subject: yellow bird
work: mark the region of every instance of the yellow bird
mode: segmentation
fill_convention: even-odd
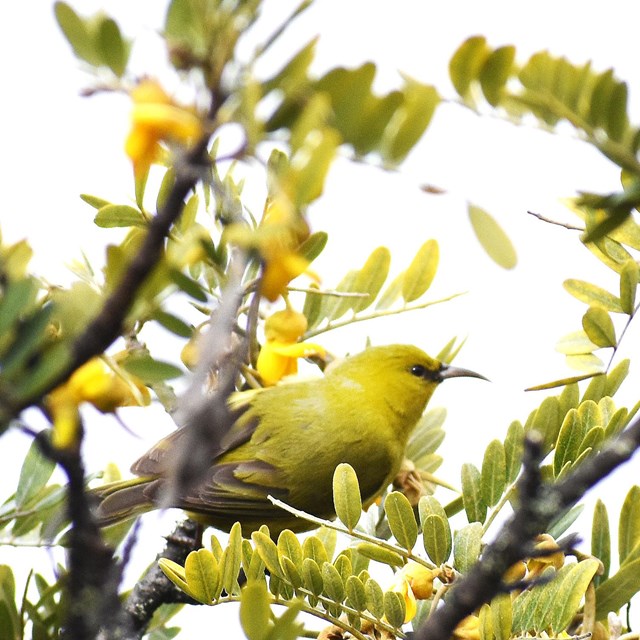
[[[273,496],[298,509],[326,519],[335,518],[332,491],[332,477],[337,464],[349,462],[358,476],[364,507],[368,507],[390,484],[400,468],[409,437],[439,382],[452,377],[486,378],[472,371],[449,366],[430,357],[414,346],[391,345],[369,348],[329,369],[324,377],[272,387],[250,394],[231,430],[227,448],[211,462],[210,471],[202,484],[171,505],[183,509],[199,521],[226,531],[238,520],[245,536],[266,523],[274,536],[287,527],[297,533],[314,527],[273,504],[267,496]],[[172,452],[184,436],[185,428],[180,428],[158,443],[132,466],[131,471],[138,477],[105,485],[95,490],[101,500],[97,510],[99,524],[106,526],[156,508],[161,499]]]

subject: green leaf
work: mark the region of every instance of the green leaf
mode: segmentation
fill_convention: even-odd
[[[276,545],[270,537],[261,531],[255,531],[250,535],[256,549],[265,565],[271,574],[283,579],[286,577],[283,572],[280,564],[278,550]]]
[[[325,317],[330,321],[337,320],[350,310],[351,310],[358,299],[353,297],[325,296],[323,300],[322,307],[319,316],[323,318]],[[345,293],[355,293],[355,285],[358,275],[358,271],[354,270],[350,270],[343,277],[335,289],[336,292]]]
[[[290,559],[296,567],[301,568],[304,557],[302,547],[298,538],[292,531],[285,529],[280,534],[277,542],[277,546],[280,557],[285,557]]]
[[[221,587],[229,594],[236,593],[242,558],[242,531],[240,523],[236,521],[230,531],[227,547],[224,552],[220,563],[221,571]],[[214,597],[218,597],[220,593],[214,593]]]
[[[76,57],[87,62],[92,65],[97,65],[101,64],[101,60],[95,45],[94,35],[92,31],[88,26],[87,21],[81,18],[68,4],[59,1],[54,4],[55,16],[59,26],[73,50]]]
[[[338,555],[333,564],[336,569],[340,575],[343,582],[346,584],[347,579],[354,573],[350,558],[351,556],[352,549],[345,549]]]
[[[619,313],[623,311],[620,301],[616,296],[597,286],[585,281],[574,279],[567,279],[563,284],[566,291],[579,300],[591,306],[592,305],[598,306],[606,310]]]
[[[480,554],[482,543],[482,525],[478,522],[473,522],[454,533],[454,566],[460,573],[466,573],[477,561]]]
[[[572,462],[578,457],[581,444],[587,432],[587,426],[583,423],[577,410],[571,409],[566,415],[559,433],[554,454],[554,460],[553,464],[554,474],[556,478],[567,462]]]
[[[356,526],[362,514],[362,505],[359,484],[357,476],[353,468],[346,463],[342,463],[337,466],[333,476],[333,494],[335,510],[337,515],[340,520],[349,530],[353,530]]]
[[[265,640],[269,634],[271,617],[270,600],[265,583],[261,581],[249,581],[242,591],[242,596],[240,602],[240,623],[243,631],[248,640]]]
[[[475,234],[481,245],[492,260],[497,264],[505,269],[513,269],[517,263],[517,256],[513,244],[494,218],[482,208],[469,204],[468,207],[468,214]]]
[[[110,18],[103,17],[99,23],[97,33],[97,40],[96,44],[99,51],[102,63],[111,69],[116,76],[121,77],[125,71],[128,59],[128,46],[123,39],[119,28],[116,22]]]
[[[622,309],[626,314],[631,315],[634,313],[635,307],[637,287],[639,280],[639,268],[637,263],[633,260],[627,260],[623,266],[619,274],[620,280],[620,302]]]
[[[286,95],[299,91],[301,85],[308,81],[307,75],[307,71],[315,55],[315,50],[318,39],[317,35],[306,44],[286,63],[284,67],[271,78],[262,84],[264,95],[274,90],[282,91]]]
[[[37,281],[33,278],[26,278],[21,280],[10,282],[6,285],[2,296],[0,299],[0,335],[3,336],[19,321],[20,317],[28,312],[34,303],[38,292],[39,287]]]
[[[323,541],[316,535],[312,535],[304,539],[302,547],[304,557],[312,559],[320,566],[329,559],[329,555]]]
[[[485,61],[480,71],[479,78],[482,90],[488,102],[495,107],[499,104],[503,93],[504,87],[511,74],[512,69],[515,56],[515,47],[511,46],[503,46],[493,51]]]
[[[620,568],[617,573],[607,580],[603,582],[597,587],[595,592],[596,604],[596,620],[605,620],[611,611],[617,611],[630,601],[633,596],[640,590],[640,580],[637,579],[640,574],[640,558],[627,563]]]
[[[176,335],[181,337],[188,338],[192,336],[193,331],[192,327],[176,316],[170,313],[158,309],[152,313],[152,319],[156,321],[167,330]]]
[[[408,154],[420,139],[429,124],[440,101],[440,97],[436,89],[430,85],[423,84],[405,76],[405,86],[403,90],[404,101],[397,109],[385,131],[382,153],[383,158],[387,163],[396,164],[400,163]]]
[[[307,237],[297,249],[297,253],[304,258],[311,262],[321,254],[325,247],[328,240],[328,234],[325,232],[320,231],[312,233],[308,238]]]
[[[298,153],[306,159],[304,165],[295,172],[295,190],[293,196],[293,200],[296,206],[302,207],[309,204],[322,195],[325,179],[341,141],[340,135],[335,130],[326,128],[314,136],[310,136],[308,140]]]
[[[402,556],[392,551],[369,542],[363,542],[356,545],[356,550],[365,557],[384,564],[394,567],[399,567],[404,564],[404,560]]]
[[[385,616],[391,626],[399,629],[404,623],[406,608],[404,600],[400,593],[393,591],[385,591],[383,598]]]
[[[582,322],[585,332],[591,341],[598,346],[603,348],[616,346],[616,342],[615,329],[611,318],[606,310],[598,306],[591,306],[583,316]]]
[[[490,604],[493,626],[493,630],[496,640],[509,640],[512,636],[511,632],[512,628],[512,624],[513,612],[511,595],[505,593],[494,597]]]
[[[409,303],[419,298],[428,290],[432,283],[437,271],[439,260],[439,247],[436,240],[430,239],[421,246],[404,275],[402,286],[402,295],[405,303]]]
[[[303,560],[301,573],[303,580],[306,589],[310,591],[317,596],[322,594],[324,586],[322,575],[319,565],[311,558],[308,557]]]
[[[16,605],[15,580],[12,569],[9,565],[0,565],[0,624],[0,628],[6,636],[7,640],[17,640],[23,638],[21,616],[17,609]]]
[[[550,524],[547,530],[548,534],[555,539],[559,539],[579,517],[584,509],[584,504],[579,504],[564,512],[559,514]]]
[[[393,491],[386,496],[384,503],[384,508],[385,512],[391,532],[399,544],[401,546],[408,550],[412,549],[416,542],[418,533],[418,528],[412,507],[405,495],[397,491]]]
[[[591,554],[602,562],[604,569],[603,573],[595,577],[594,581],[596,587],[607,579],[609,574],[611,554],[611,540],[608,516],[606,506],[599,498],[595,504],[593,516],[591,535]]]
[[[489,444],[484,455],[481,473],[481,492],[483,502],[488,506],[494,506],[500,499],[504,492],[506,484],[506,456],[504,446],[500,441],[496,439]]]
[[[169,268],[168,272],[171,279],[181,290],[199,302],[206,303],[208,300],[207,296],[200,283],[181,272],[179,269],[173,268]]]
[[[325,594],[335,602],[342,602],[345,597],[345,587],[341,576],[335,566],[328,562],[326,562],[321,566],[321,571],[323,582],[323,590]]]
[[[350,606],[358,611],[364,611],[367,606],[366,593],[364,584],[357,576],[352,575],[347,578],[345,585],[346,597],[346,603]]]
[[[555,444],[561,425],[561,421],[558,398],[553,396],[545,398],[535,413],[529,429],[537,431],[544,436],[544,450],[549,452]]]
[[[355,313],[360,312],[369,307],[377,297],[387,277],[389,270],[391,258],[390,251],[385,247],[378,247],[371,254],[357,275],[354,285],[354,289],[359,292],[368,294],[368,297],[356,300],[352,308]]]
[[[615,83],[613,76],[613,70],[610,69],[599,75],[597,80],[593,88],[587,119],[589,123],[595,127],[603,127],[608,119],[609,108]]]
[[[628,492],[621,509],[618,530],[618,542],[619,560],[621,566],[631,551],[640,541],[640,486],[634,485]]]
[[[108,204],[99,209],[94,218],[94,222],[98,227],[105,228],[132,227],[146,227],[147,223],[142,213],[137,209],[128,205]]]
[[[452,537],[451,530],[447,517],[435,513],[431,513],[426,515],[423,522],[423,539],[425,551],[434,564],[439,566],[447,561],[451,554],[452,548]]]
[[[111,202],[102,198],[95,196],[87,194],[80,194],[81,199],[92,207],[96,209],[100,209],[107,205],[112,204]]]
[[[494,640],[495,635],[493,627],[494,623],[489,604],[485,603],[480,608],[478,615],[478,626],[479,640]]]
[[[401,295],[404,283],[406,272],[402,272],[395,277],[387,287],[376,304],[376,310],[385,310],[392,306]]]
[[[628,374],[629,370],[630,360],[626,359],[620,362],[616,367],[607,374],[606,379],[606,386],[604,394],[607,396],[613,397]]]
[[[123,368],[128,372],[137,377],[145,383],[151,384],[165,380],[177,378],[183,375],[183,370],[172,364],[154,359],[146,355],[136,355],[126,359],[122,363]]]
[[[365,586],[366,599],[367,603],[367,608],[374,617],[381,619],[384,614],[384,593],[381,587],[374,579],[371,578],[366,581]]]
[[[427,411],[420,419],[411,436],[406,451],[406,457],[413,461],[418,467],[422,468],[420,461],[436,451],[444,439],[445,433],[442,427],[446,418],[446,409],[439,407]]]
[[[216,596],[215,587],[219,578],[218,564],[213,555],[208,549],[200,549],[189,553],[186,559],[184,568],[187,585],[189,586],[190,595],[203,604],[210,604]]]
[[[457,50],[454,54],[449,64],[449,74],[454,87],[458,94],[463,98],[467,98],[469,91],[472,82],[478,79],[479,74],[489,55],[490,50],[486,42],[486,38],[482,36],[475,36],[467,39]]]
[[[45,487],[55,468],[56,464],[48,458],[43,456],[36,441],[34,440],[27,453],[21,468],[18,484],[16,491],[15,498],[16,507],[18,510],[38,494]]]
[[[585,354],[581,355],[566,356],[566,364],[570,367],[582,371],[588,372],[586,375],[567,378],[562,381],[557,381],[565,384],[575,382],[590,378],[594,375],[603,373],[604,365],[601,359],[593,354]],[[551,388],[550,386],[548,387],[538,387],[541,388]],[[553,386],[559,386],[557,383]]]
[[[558,577],[561,581],[550,618],[549,623],[552,629],[558,633],[567,628],[577,613],[582,599],[590,583],[599,567],[599,561],[589,558],[574,565],[569,565],[564,576],[561,568]]]
[[[522,459],[524,436],[524,429],[522,425],[519,421],[513,421],[508,428],[504,443],[505,459],[505,474],[507,483],[514,483],[522,464]]]
[[[598,402],[603,398],[606,387],[606,377],[604,374],[599,376],[595,376],[591,379],[589,384],[583,395],[582,400],[583,403],[588,400]],[[601,420],[598,424],[604,424]]]
[[[578,330],[566,335],[557,342],[556,347],[557,351],[566,355],[575,355],[590,354],[598,348],[588,337],[584,330]]]
[[[486,518],[487,506],[482,497],[482,486],[481,473],[472,463],[463,463],[461,470],[462,489],[464,506],[469,523],[478,522],[482,523]]]

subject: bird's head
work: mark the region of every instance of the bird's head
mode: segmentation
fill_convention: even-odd
[[[423,412],[428,401],[439,384],[446,379],[457,377],[473,377],[487,380],[484,376],[470,370],[451,366],[432,358],[415,346],[407,345],[388,345],[368,348],[363,352],[348,359],[335,368],[334,373],[347,378],[366,389],[370,396],[383,401],[398,413],[406,415],[408,421],[416,422]]]

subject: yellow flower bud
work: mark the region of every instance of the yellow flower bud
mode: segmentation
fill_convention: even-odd
[[[297,359],[316,355],[324,357],[326,352],[322,346],[314,343],[297,342],[304,333],[307,326],[307,321],[304,315],[292,310],[283,310],[275,313],[265,321],[265,333],[266,341],[259,354],[256,367],[265,386],[270,386],[275,384],[284,377],[296,374],[298,370]]]
[[[161,154],[160,142],[171,142],[185,145],[193,143],[201,135],[203,130],[201,120],[192,110],[175,104],[158,83],[147,78],[131,91],[133,106],[131,117],[132,127],[125,144],[125,151],[132,161],[137,176],[144,175]]]
[[[479,618],[475,615],[469,615],[461,621],[453,632],[452,637],[461,640],[480,640],[479,623]]]
[[[537,556],[528,560],[527,565],[529,577],[534,577],[540,575],[547,567],[551,566],[557,570],[561,568],[564,564],[565,559],[564,552],[560,550],[555,540],[548,534],[542,534],[536,537],[536,543],[534,548],[537,552],[542,551],[550,551],[548,555]]]

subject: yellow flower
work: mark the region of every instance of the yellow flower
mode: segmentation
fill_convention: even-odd
[[[564,552],[561,551],[553,537],[548,534],[542,534],[536,537],[536,544],[534,548],[537,552],[544,551],[549,551],[548,555],[538,556],[527,561],[528,577],[532,578],[541,574],[547,567],[551,566],[557,570],[561,568],[564,564],[565,559]]]
[[[132,127],[125,144],[125,151],[132,160],[136,177],[143,176],[158,159],[163,151],[160,142],[176,143],[190,145],[202,135],[202,123],[196,114],[190,109],[177,105],[155,80],[145,79],[131,91],[133,106],[131,115]]]
[[[405,624],[415,617],[417,610],[417,600],[423,600],[430,599],[433,595],[433,583],[434,579],[440,576],[441,569],[429,569],[415,562],[409,562],[396,573],[390,590],[397,592],[401,595],[405,603]]]
[[[470,615],[465,618],[458,624],[451,637],[461,640],[480,640],[479,623],[479,618],[475,615]]]
[[[64,449],[76,446],[78,439],[79,417],[79,407],[82,402],[88,402],[104,413],[114,412],[117,407],[136,405],[147,405],[150,401],[150,394],[146,387],[132,378],[126,380],[111,369],[99,358],[94,358],[75,371],[66,383],[55,389],[47,396],[47,405],[52,415],[54,424],[52,438],[54,446]]]
[[[284,310],[275,313],[265,321],[265,343],[262,347],[257,362],[257,369],[265,386],[270,386],[275,384],[285,376],[297,374],[298,369],[297,359],[317,355],[324,357],[326,352],[322,346],[314,343],[298,342],[306,330],[307,324],[305,316],[293,310]]]
[[[305,221],[283,194],[275,198],[267,200],[260,225],[261,237],[258,247],[263,261],[263,270],[260,293],[269,300],[274,301],[284,293],[289,282],[306,271],[309,265],[309,261],[297,252],[303,241],[309,237],[309,229]]]

